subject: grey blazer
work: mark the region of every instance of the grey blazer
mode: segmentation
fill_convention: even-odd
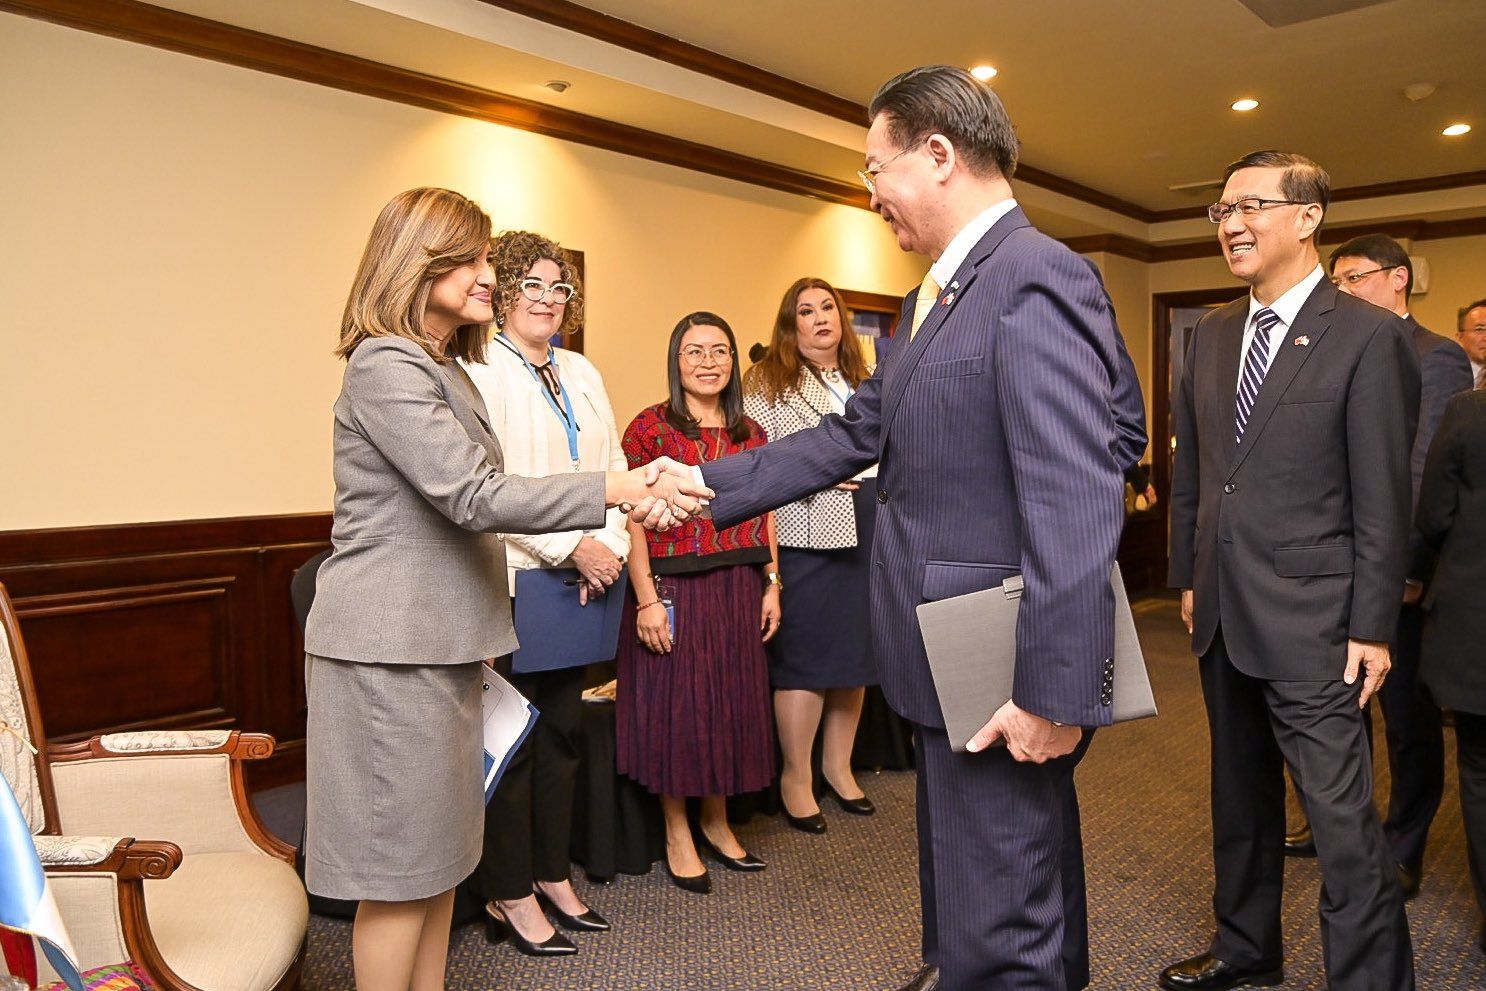
[[[473,393],[450,366],[438,365],[416,343],[400,338],[370,338],[358,346],[349,360],[334,411],[334,475],[336,487],[331,556],[321,568],[304,638],[308,654],[372,663],[456,664],[509,654],[517,645],[510,614],[504,546],[495,532],[533,533],[604,525],[604,474],[576,473],[534,479],[502,474],[502,452]]]

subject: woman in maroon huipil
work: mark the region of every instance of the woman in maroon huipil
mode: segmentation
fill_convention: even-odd
[[[676,884],[686,890],[705,894],[711,887],[696,846],[732,870],[757,871],[766,865],[743,849],[726,821],[725,796],[766,788],[775,770],[767,661],[763,646],[780,626],[779,583],[772,515],[767,515],[718,532],[709,519],[696,519],[663,534],[632,529],[631,600],[620,636],[617,702],[617,768],[660,796],[665,821],[667,871]],[[737,343],[725,320],[701,311],[680,320],[668,345],[669,400],[643,410],[626,428],[622,446],[631,464],[642,465],[663,453],[692,466],[764,444],[766,437],[755,422],[743,415],[741,387],[734,370]],[[701,797],[698,829],[694,838],[686,812],[687,797]]]

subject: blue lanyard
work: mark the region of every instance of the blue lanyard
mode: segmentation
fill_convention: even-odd
[[[537,369],[515,345],[501,331],[496,338],[519,358],[534,378],[539,390],[547,404],[564,426],[571,463],[574,470],[578,470],[580,463],[578,443],[579,428],[570,398],[560,376],[560,371],[555,358],[555,352],[549,344],[548,361],[557,377],[558,389],[563,405],[559,407],[550,390]]]

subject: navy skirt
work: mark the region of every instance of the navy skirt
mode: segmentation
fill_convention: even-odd
[[[869,596],[870,566],[877,491],[875,478],[862,479],[853,499],[858,540],[856,547],[826,550],[779,547],[780,574],[785,586],[781,599],[782,619],[780,630],[768,645],[770,678],[773,688],[822,690],[863,686],[878,682],[871,644]]]

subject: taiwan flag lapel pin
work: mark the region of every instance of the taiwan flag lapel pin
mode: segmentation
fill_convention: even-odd
[[[953,302],[956,297],[956,292],[960,286],[956,279],[948,287],[950,291],[943,297],[942,304],[946,307],[952,306]]]
[[[1293,342],[1294,346],[1301,347],[1308,347],[1310,343],[1310,338],[1304,334],[1295,338]]]

